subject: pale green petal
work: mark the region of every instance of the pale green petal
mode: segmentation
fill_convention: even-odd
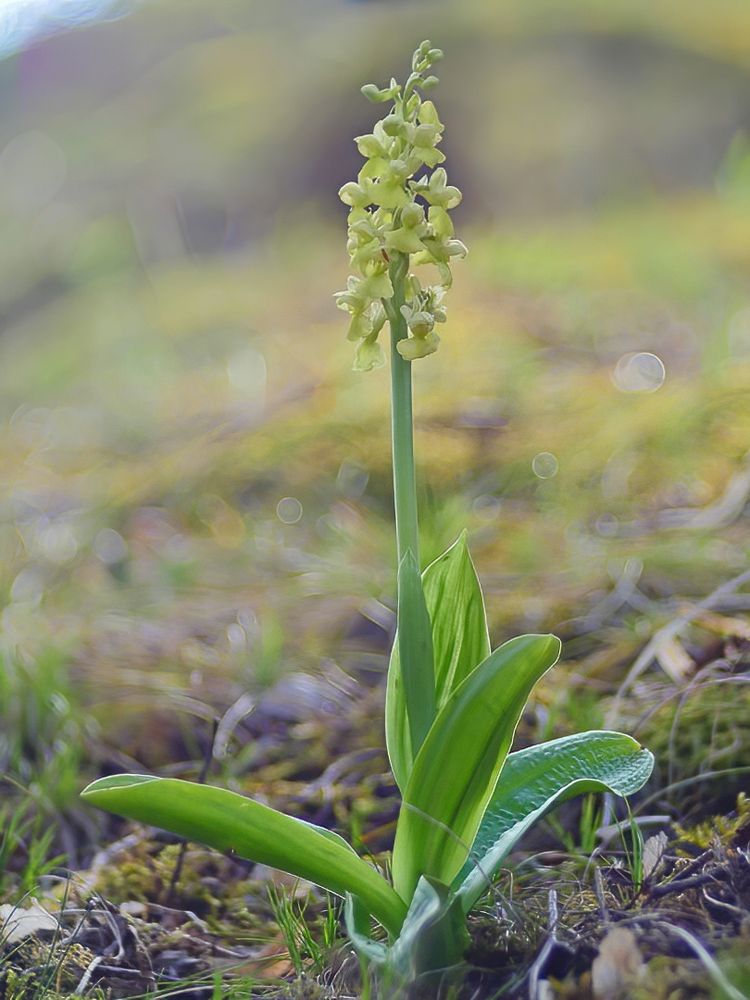
[[[448,209],[451,209],[457,206],[462,200],[462,193],[457,187],[448,185],[444,190],[442,206]]]
[[[372,323],[369,316],[365,313],[356,313],[352,316],[347,336],[347,340],[355,342],[369,336],[372,332]]]
[[[352,181],[342,186],[339,192],[339,198],[345,204],[354,207],[362,207],[368,204],[368,198],[363,188],[357,183]]]
[[[436,352],[439,344],[440,337],[434,332],[423,338],[410,337],[399,341],[396,346],[399,353],[405,360],[412,361],[429,355]]]
[[[381,158],[386,155],[385,150],[374,134],[366,134],[355,138],[354,140],[361,155],[366,158]]]
[[[402,223],[405,227],[412,229],[419,225],[424,223],[424,211],[422,206],[416,203],[411,203],[402,210],[401,217]]]
[[[421,124],[415,129],[413,142],[415,146],[422,147],[433,147],[436,143],[440,141],[440,128],[432,124]]]
[[[395,137],[401,137],[405,136],[407,129],[407,122],[398,114],[392,111],[382,122],[383,129],[388,136]]]
[[[447,184],[447,174],[444,168],[437,168],[429,178],[429,186],[430,190],[439,191],[444,189]]]
[[[366,339],[361,341],[357,348],[353,365],[353,370],[364,372],[368,371],[381,367],[385,364],[385,358],[383,350],[377,340],[372,340]]]
[[[420,192],[431,205],[437,205],[444,208],[449,209],[456,207],[462,199],[462,194],[458,188],[450,185],[442,188],[435,187],[435,188],[430,187],[426,191]]]
[[[371,316],[372,328],[371,339],[373,339],[377,336],[384,325],[386,320],[385,310],[380,302],[374,302],[371,311]]]
[[[442,239],[448,239],[454,236],[454,229],[453,224],[447,211],[441,206],[434,205],[429,208],[428,213],[428,220],[434,231],[436,236]]]
[[[377,240],[372,240],[356,249],[350,253],[350,259],[352,263],[359,268],[363,269],[369,264],[381,261],[382,259],[381,243]]]
[[[408,195],[400,183],[393,183],[383,182],[377,183],[371,181],[367,183],[367,195],[369,200],[373,203],[382,207],[389,208],[398,208],[408,204],[410,200]]]
[[[422,102],[418,115],[418,119],[421,124],[428,124],[443,127],[438,114],[437,109],[432,101],[427,100]]]
[[[368,298],[371,299],[391,298],[394,292],[388,272],[384,271],[369,276],[363,280],[361,292]]]
[[[411,229],[402,227],[387,234],[385,242],[388,249],[395,250],[403,253],[410,254],[417,253],[423,250],[423,245],[415,229]]]
[[[444,162],[446,158],[444,154],[438,149],[432,147],[422,146],[416,146],[414,149],[414,156],[423,164],[431,168],[435,166],[439,163]]]
[[[440,276],[442,285],[446,288],[451,288],[453,280],[452,273],[449,264],[440,262],[437,266]]]
[[[380,157],[376,157],[368,160],[360,170],[358,176],[359,182],[365,187],[364,182],[381,176],[388,171],[390,160]]]

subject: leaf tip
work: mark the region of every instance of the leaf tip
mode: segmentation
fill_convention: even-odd
[[[555,656],[553,663],[556,663],[560,658],[562,651],[562,642],[557,635],[550,633],[545,636],[546,637],[550,654]]]
[[[79,795],[85,799],[92,799],[100,793],[111,791],[118,791],[135,785],[139,785],[160,780],[156,776],[135,774],[118,774],[98,779],[86,786]]]

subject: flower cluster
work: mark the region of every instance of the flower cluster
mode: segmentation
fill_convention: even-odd
[[[434,104],[421,96],[437,84],[437,77],[426,74],[443,53],[425,40],[413,54],[411,75],[402,87],[393,78],[386,89],[368,83],[361,92],[374,103],[393,102],[390,112],[367,134],[354,139],[366,161],[356,180],[343,185],[338,195],[349,208],[347,246],[354,272],[348,279],[346,290],[336,294],[337,305],[350,314],[349,339],[357,343],[354,369],[365,371],[385,363],[378,337],[387,319],[401,334],[396,345],[401,356],[410,362],[435,352],[440,341],[434,327],[445,320],[444,296],[452,281],[450,258],[466,256],[466,247],[455,237],[449,211],[461,201],[461,191],[447,183],[443,154],[438,148],[444,129]],[[423,287],[410,269],[410,265],[432,264],[437,270],[438,283]]]

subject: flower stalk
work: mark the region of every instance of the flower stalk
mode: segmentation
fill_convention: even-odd
[[[411,550],[415,560],[419,565],[419,541],[413,432],[412,382],[411,363],[403,358],[398,350],[397,344],[408,337],[407,321],[400,311],[405,302],[405,288],[408,266],[408,256],[397,254],[390,268],[390,276],[394,292],[388,311],[391,340],[391,409],[394,503],[398,562],[399,566],[407,552]]]

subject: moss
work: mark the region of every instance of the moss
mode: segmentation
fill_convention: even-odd
[[[172,905],[189,910],[206,919],[221,920],[231,914],[233,922],[239,920],[246,926],[254,924],[248,910],[248,898],[258,894],[258,884],[247,878],[244,868],[233,861],[206,849],[190,847],[185,853],[181,871],[175,889]],[[96,875],[95,889],[114,903],[137,901],[146,903],[153,902],[164,904],[167,899],[182,849],[180,844],[162,844],[142,840],[99,869]]]
[[[0,996],[5,1000],[37,1000],[41,995],[47,1000],[57,1000],[73,996],[87,970],[95,958],[94,953],[80,944],[50,943],[35,937],[25,939],[3,959],[0,955]],[[87,997],[97,1000],[107,995],[102,989],[86,990]]]
[[[715,996],[705,971],[700,962],[686,959],[660,956],[648,963],[643,979],[633,993],[631,1000],[711,1000]]]
[[[750,826],[750,800],[743,791],[737,797],[736,812],[734,816],[717,815],[689,827],[684,827],[678,823],[673,824],[680,840],[705,850],[715,845],[717,840],[722,847],[729,847],[734,843],[740,833]]]

